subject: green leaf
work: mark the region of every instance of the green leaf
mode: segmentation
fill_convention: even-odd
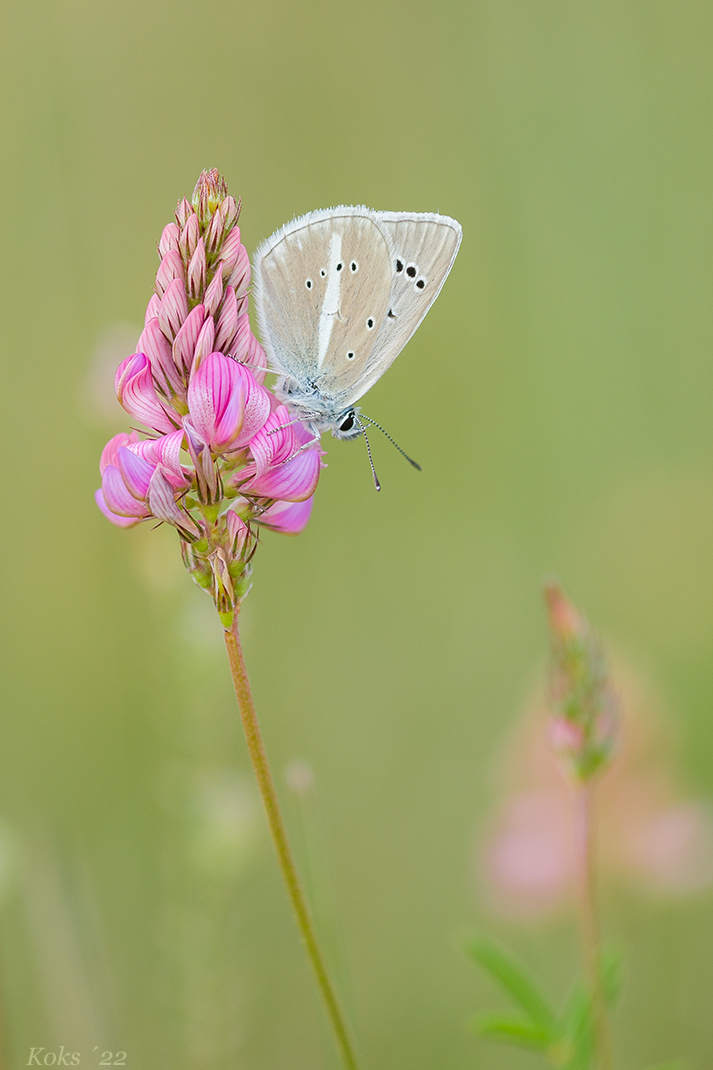
[[[554,1039],[556,1035],[556,1016],[545,998],[538,990],[524,969],[510,956],[486,937],[471,937],[466,946],[467,952],[482,968],[486,970],[527,1014],[536,1028],[550,1039]]]
[[[568,1055],[561,1065],[567,1070],[590,1070],[593,1054],[593,1034],[588,993],[581,985],[577,985],[571,995],[563,1016],[561,1031]]]
[[[516,1012],[497,1011],[479,1016],[472,1021],[472,1028],[481,1038],[508,1043],[540,1052],[547,1052],[551,1039],[549,1033],[540,1029],[529,1020]]]

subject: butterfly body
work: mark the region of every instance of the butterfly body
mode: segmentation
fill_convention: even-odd
[[[461,240],[461,226],[449,217],[430,214],[376,212],[363,207],[341,207],[313,212],[292,221],[261,244],[254,261],[254,295],[261,332],[270,365],[279,377],[274,390],[298,419],[304,419],[317,434],[330,430],[336,438],[353,438],[362,433],[356,401],[379,379],[407,343],[435,299],[453,263]]]

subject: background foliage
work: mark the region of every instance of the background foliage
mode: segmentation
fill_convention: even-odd
[[[4,1016],[17,1066],[32,1045],[92,1049],[127,1050],[129,1065],[286,1070],[332,1066],[332,1051],[257,807],[210,603],[182,577],[171,533],[113,531],[92,504],[100,445],[124,421],[103,402],[102,366],[129,352],[151,290],[159,232],[203,166],[218,166],[244,202],[242,229],[248,250],[294,214],[337,203],[447,212],[463,222],[465,240],[451,279],[412,343],[364,405],[425,467],[415,474],[385,442],[375,442],[383,492],[376,496],[361,445],[332,442],[311,525],[299,539],[266,536],[245,610],[246,647],[268,746],[278,770],[297,757],[311,763],[316,779],[307,814],[287,805],[304,866],[308,863],[370,1068],[525,1068],[530,1059],[477,1041],[462,1023],[494,994],[453,943],[461,925],[494,927],[478,895],[473,853],[494,791],[491,763],[530,690],[546,645],[538,584],[554,570],[611,641],[651,679],[680,729],[685,775],[697,795],[713,790],[713,475],[711,261],[711,6],[695,0],[543,0],[227,2],[31,0],[7,7],[0,49],[3,235],[1,302],[5,495],[0,780]],[[710,897],[661,904],[610,888],[608,928],[630,953],[616,1039],[623,1067],[684,1055],[704,1067],[712,1045],[713,907]],[[567,918],[542,927],[498,929],[529,963],[542,963],[558,1000],[575,961],[575,935]]]

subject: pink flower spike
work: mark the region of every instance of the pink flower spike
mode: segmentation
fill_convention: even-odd
[[[217,269],[206,292],[204,301],[206,309],[211,316],[215,315],[222,299],[223,293],[223,287],[222,272]]]
[[[180,232],[177,223],[169,223],[164,228],[158,247],[160,256],[163,258],[170,250],[179,251],[179,240]]]
[[[212,352],[199,365],[195,362],[188,388],[188,401],[191,420],[195,429],[202,439],[216,452],[222,452],[234,442],[243,425],[249,373],[238,364],[220,353]]]
[[[245,294],[250,284],[251,276],[251,271],[248,253],[244,246],[241,245],[235,266],[228,280],[229,284],[236,289],[236,294],[238,298]]]
[[[187,277],[187,281],[188,291],[191,297],[196,298],[201,294],[205,286],[206,280],[207,265],[205,245],[203,238],[199,238],[197,245],[189,263]]]
[[[205,321],[197,339],[194,352],[193,367],[194,369],[198,367],[208,355],[214,351],[215,326],[214,321],[212,316],[208,316]]]
[[[198,538],[200,534],[198,527],[185,510],[179,508],[175,500],[173,487],[158,467],[154,472],[149,485],[148,494],[149,507],[153,516],[174,526],[185,536]]]
[[[249,530],[247,526],[240,516],[233,509],[229,509],[225,514],[229,537],[231,539],[233,555],[238,556],[245,543]]]
[[[282,464],[269,470],[261,476],[256,476],[243,488],[253,494],[284,501],[297,502],[304,501],[313,495],[319,479],[322,452],[318,449],[308,449]]]
[[[177,250],[169,250],[162,260],[156,275],[156,293],[162,298],[164,294],[173,280],[180,280],[183,285],[184,279],[184,269],[182,260],[180,254]]]
[[[130,433],[121,432],[114,436],[108,441],[103,450],[100,459],[100,472],[102,475],[107,465],[111,464],[118,468],[118,452],[121,447],[126,447],[139,443],[138,433],[135,430]]]
[[[146,460],[126,447],[121,447],[118,451],[118,467],[125,485],[133,497],[139,501],[145,502],[151,477],[156,467]]]
[[[127,358],[120,364],[115,377],[115,387],[118,400],[127,412],[149,427],[159,432],[171,432],[176,429],[176,425],[158,398],[153,382],[150,362],[144,353],[137,353]]]
[[[161,300],[159,316],[159,322],[161,329],[168,339],[172,342],[180,329],[188,314],[188,304],[184,285],[181,279],[176,278],[169,285]]]
[[[144,502],[136,499],[130,492],[126,485],[118,468],[109,464],[105,469],[102,479],[102,492],[105,503],[111,512],[121,516],[125,516],[137,518],[146,518],[150,513]]]
[[[179,372],[173,360],[172,348],[160,328],[158,318],[153,318],[147,325],[138,342],[137,350],[144,353],[149,359],[155,384],[165,396],[176,395],[182,395],[184,388],[183,383]]]
[[[160,299],[157,294],[154,293],[151,298],[148,304],[145,316],[145,326],[152,319],[158,317],[160,310]]]
[[[197,216],[193,213],[188,219],[181,233],[179,245],[180,250],[184,258],[188,260],[193,256],[200,237],[200,230]]]
[[[309,520],[314,502],[314,496],[304,501],[296,503],[290,503],[283,501],[278,501],[261,515],[260,524],[280,533],[291,535],[299,534],[306,526]]]
[[[192,366],[196,345],[205,317],[205,309],[203,305],[197,305],[189,314],[174,341],[172,353],[174,362],[179,370],[185,374],[189,373]]]
[[[118,527],[123,528],[127,528],[135,526],[140,522],[140,518],[135,518],[120,516],[112,512],[107,506],[101,488],[95,492],[95,500],[98,507],[105,517]]]
[[[237,302],[234,290],[228,286],[226,290],[216,329],[215,344],[215,349],[225,353],[230,345],[236,332],[238,322],[237,309]]]

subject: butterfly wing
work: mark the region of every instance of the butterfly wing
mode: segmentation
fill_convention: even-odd
[[[363,371],[345,403],[354,404],[382,376],[412,336],[438,295],[453,264],[462,238],[462,227],[451,217],[431,214],[376,212],[375,221],[381,231],[389,238],[393,250],[392,281],[387,313]]]
[[[375,223],[375,213],[360,207],[341,207],[308,214],[289,223],[259,247],[254,262],[254,293],[260,328],[271,367],[293,379],[307,394],[315,387],[335,411],[344,406],[342,399],[352,393],[368,366],[379,331],[389,307],[393,270],[393,252],[388,235]]]

